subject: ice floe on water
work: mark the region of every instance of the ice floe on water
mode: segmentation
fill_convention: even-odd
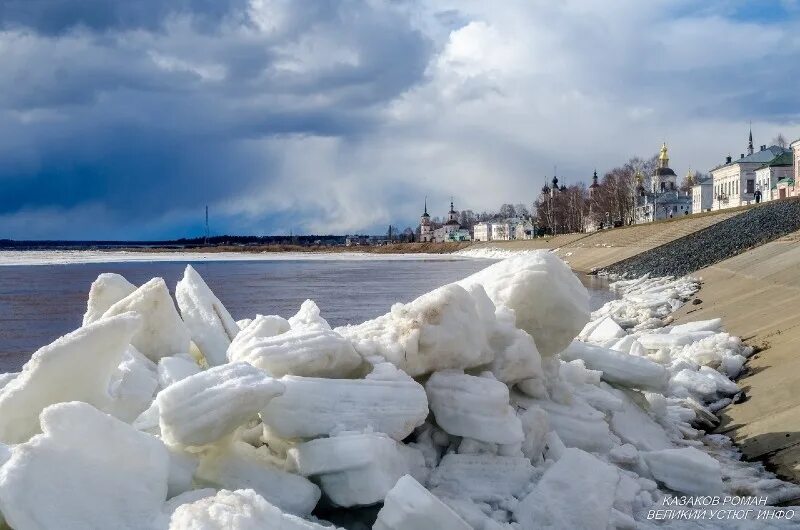
[[[335,528],[390,530],[446,529],[450,530],[764,527],[758,516],[771,515],[771,526],[795,526],[791,509],[769,510],[800,498],[800,487],[775,478],[759,464],[746,463],[727,437],[707,433],[717,425],[716,413],[740,393],[734,381],[752,349],[724,331],[720,319],[673,325],[670,314],[700,288],[693,278],[640,278],[611,284],[619,297],[590,314],[588,293],[566,265],[552,253],[541,251],[514,256],[361,324],[332,329],[319,306],[307,300],[294,316],[258,315],[236,322],[191,266],[175,289],[175,302],[161,279],[137,287],[118,275],[101,275],[91,287],[83,327],[38,350],[20,373],[0,375],[0,513],[12,529],[312,529]]]
[[[465,259],[455,253],[407,253],[387,254],[368,252],[240,252],[233,251],[215,252],[172,251],[70,250],[48,250],[44,251],[30,250],[19,251],[4,250],[0,252],[0,266],[31,265],[83,264],[92,263],[163,262],[192,262],[259,261],[321,261],[368,260],[379,261],[450,260]]]

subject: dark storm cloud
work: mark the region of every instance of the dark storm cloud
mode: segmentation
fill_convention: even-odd
[[[0,71],[0,232],[4,216],[50,208],[74,209],[98,203],[115,216],[111,221],[135,238],[135,223],[155,222],[176,212],[201,209],[203,204],[228,202],[254,188],[268,188],[275,180],[277,160],[252,142],[295,135],[345,138],[365,136],[380,123],[379,108],[422,79],[430,51],[429,41],[391,9],[373,9],[357,3],[282,2],[283,13],[276,13],[275,26],[265,30],[256,27],[265,21],[245,17],[242,2],[227,2],[224,9],[216,2],[116,2],[93,0],[72,11],[73,2],[13,2],[3,4],[0,52],[6,49]],[[220,26],[211,34],[199,30],[193,22],[199,18],[213,19],[236,11],[238,19]],[[162,22],[169,16],[189,14],[193,21],[166,27]],[[276,212],[263,212],[265,220]]]
[[[75,29],[83,29],[100,32],[133,29],[157,30],[161,28],[165,20],[171,16],[189,13],[199,24],[212,25],[236,10],[244,8],[247,3],[243,0],[45,0],[4,0],[0,4],[0,26],[7,29],[28,28],[45,35],[56,35]]]

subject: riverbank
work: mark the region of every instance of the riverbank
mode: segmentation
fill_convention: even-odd
[[[800,392],[800,299],[800,231],[774,241],[693,273],[702,280],[702,289],[697,295],[698,304],[684,306],[675,313],[677,323],[715,317],[721,317],[727,331],[742,338],[758,352],[749,360],[745,373],[738,381],[746,396],[744,400],[723,410],[718,431],[732,437],[747,458],[763,460],[780,476],[800,483]]]

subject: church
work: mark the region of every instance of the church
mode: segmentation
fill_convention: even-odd
[[[434,229],[429,215],[427,211],[427,198],[425,202],[424,212],[420,219],[420,242],[450,242],[467,241],[471,240],[470,234],[469,230],[461,228],[459,220],[459,212],[454,209],[454,204],[452,198],[450,204],[450,209],[447,215],[447,219],[442,226]]]
[[[650,179],[650,184],[649,188],[645,186],[645,178],[638,170],[636,174],[637,185],[636,190],[634,217],[634,223],[639,224],[691,214],[692,199],[690,195],[680,190],[676,174],[669,166],[669,156],[667,147],[665,142],[661,148],[656,169]]]

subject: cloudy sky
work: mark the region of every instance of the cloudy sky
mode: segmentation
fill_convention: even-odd
[[[800,6],[797,1],[591,0],[419,1],[229,0],[0,0],[0,238],[66,238],[149,239],[202,235],[204,205],[210,205],[212,234],[248,234],[384,232],[389,222],[404,227],[415,223],[427,194],[432,214],[444,214],[451,194],[459,208],[492,209],[505,202],[531,202],[555,164],[566,182],[587,181],[595,166],[600,173],[635,155],[652,155],[667,140],[675,171],[704,170],[745,150],[748,122],[752,120],[756,146],[782,133],[791,141],[800,136]]]

